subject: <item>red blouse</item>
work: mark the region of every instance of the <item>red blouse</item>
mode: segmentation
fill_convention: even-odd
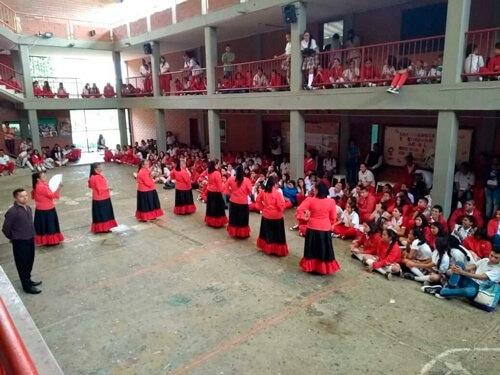
[[[223,188],[230,193],[230,202],[238,204],[248,204],[248,198],[252,191],[252,186],[251,182],[248,178],[244,177],[243,181],[240,186],[238,186],[235,175],[229,178]]]
[[[34,199],[36,208],[38,210],[49,210],[55,208],[54,204],[53,199],[59,199],[60,197],[59,191],[53,192],[50,189],[47,183],[40,181],[38,181],[35,188],[32,193],[32,198]]]
[[[304,201],[300,206],[301,210],[310,210],[310,217],[307,223],[307,228],[309,229],[323,231],[330,231],[332,226],[336,223],[337,219],[336,203],[333,199],[325,198],[322,199],[318,198],[312,198]]]
[[[402,262],[402,255],[401,250],[398,243],[394,243],[389,251],[390,244],[385,242],[381,242],[378,247],[377,255],[378,259],[373,265],[373,269],[377,269],[394,263],[398,263]]]
[[[88,181],[88,186],[92,191],[92,199],[97,201],[109,199],[110,197],[110,191],[107,182],[106,178],[100,173],[95,173],[97,174],[91,176]]]
[[[263,191],[260,192],[256,199],[256,204],[262,208],[262,216],[267,219],[281,219],[283,216],[283,212],[285,209],[285,201],[283,196],[278,190],[273,188],[272,192],[270,193]]]
[[[141,168],[137,175],[137,188],[139,192],[146,192],[156,190],[154,181],[153,180],[151,176],[150,171],[148,168],[142,167],[144,168]]]
[[[469,236],[463,240],[462,246],[469,250],[473,251],[475,253],[481,258],[487,258],[491,252],[492,250],[492,245],[490,241],[486,240],[476,240],[473,236]]]
[[[37,155],[34,155],[34,153],[31,157],[31,162],[35,165],[39,165],[43,164],[43,161],[41,157]]]
[[[304,161],[304,171],[305,175],[308,175],[310,171],[311,172],[312,172],[316,170],[316,163],[314,159],[312,158],[305,158]]]
[[[184,167],[179,171],[175,170],[175,169],[171,171],[169,177],[171,180],[175,180],[175,188],[178,190],[190,190],[192,189],[191,180],[189,174],[185,168]]]
[[[381,241],[382,241],[381,236],[379,233],[375,233],[375,234],[368,236],[366,234],[362,234],[357,240],[357,243],[359,247],[363,246],[363,253],[365,254],[376,255],[379,247],[380,247]]]
[[[498,219],[494,218],[489,221],[487,225],[487,233],[488,237],[492,237],[498,233],[498,229],[500,222]]]
[[[207,190],[211,192],[222,192],[223,190],[222,177],[220,171],[216,170],[208,175],[208,179]]]

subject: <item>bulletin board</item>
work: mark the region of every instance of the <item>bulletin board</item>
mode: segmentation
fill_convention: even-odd
[[[384,161],[387,165],[394,166],[405,166],[405,156],[411,153],[416,164],[422,167],[433,169],[434,167],[436,128],[408,127],[400,127],[386,126],[384,140]],[[469,162],[473,131],[472,129],[460,129],[458,136],[456,163]]]
[[[318,150],[320,155],[325,155],[327,151],[332,151],[333,157],[338,157],[339,149],[339,123],[333,122],[324,122],[320,123],[305,123],[305,149],[314,149]],[[285,153],[290,153],[290,123],[282,123],[282,146]]]

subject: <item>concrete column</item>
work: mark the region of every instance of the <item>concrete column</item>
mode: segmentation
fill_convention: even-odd
[[[454,181],[454,177],[456,161],[458,134],[458,119],[455,112],[450,111],[448,112],[441,111],[438,115],[437,131],[435,145],[436,143],[434,167],[434,178],[432,192],[432,203],[443,205],[445,218],[450,214]]]
[[[216,89],[216,85],[215,68],[217,65],[217,40],[216,29],[213,27],[205,27],[205,46],[206,66],[207,88],[207,95],[215,94]]]
[[[118,111],[118,118],[120,137],[120,144],[123,145],[127,145],[129,144],[128,139],[127,129],[126,114],[126,109],[120,108],[116,111]]]
[[[198,128],[200,143],[202,148],[204,148],[205,147],[207,143],[206,138],[206,127],[204,111],[200,110],[198,113]]]
[[[160,51],[159,42],[156,41],[152,43],[152,54],[151,59],[152,77],[153,89],[153,93],[154,97],[161,96],[161,92],[159,76],[160,53]]]
[[[209,146],[209,155],[210,159],[216,158],[220,160],[221,156],[220,133],[220,123],[219,112],[212,110],[208,110],[208,124]]]
[[[163,109],[155,109],[155,122],[156,132],[157,148],[159,152],[162,151],[166,152],[166,133],[165,118],[165,114]]]
[[[305,139],[305,121],[304,117],[302,113],[298,111],[290,111],[290,160],[291,178],[296,180],[304,175],[304,161],[305,153],[304,155]]]
[[[38,122],[37,111],[35,110],[28,110],[28,119],[31,131],[31,135],[30,138],[32,139],[33,147],[34,149],[41,150],[41,141],[39,131],[39,126]]]
[[[348,147],[348,143],[350,138],[350,125],[349,116],[343,115],[340,120],[339,149],[338,165],[337,170],[341,173],[346,173],[346,160]]]
[[[448,2],[447,17],[443,63],[442,83],[451,84],[461,82],[461,74],[463,70],[463,63],[465,56],[465,34],[468,30],[471,5],[471,0],[456,0]]]
[[[112,55],[115,73],[115,89],[118,98],[122,98],[122,89],[123,79],[122,75],[121,58],[121,53],[119,52],[112,52]]]
[[[291,25],[291,45],[290,84],[291,91],[297,92],[300,91],[303,83],[303,74],[301,69],[302,65],[302,55],[300,45],[302,39],[302,35],[306,28],[307,22],[307,17],[305,5],[306,4],[298,2],[293,4],[295,5],[297,14],[297,23]]]
[[[255,129],[254,133],[257,140],[257,147],[256,151],[258,151],[261,153],[265,152],[264,151],[263,140],[263,117],[262,112],[256,112],[255,117]]]
[[[21,137],[24,139],[29,138],[31,138],[28,119],[21,119],[20,122]]]
[[[27,45],[19,45],[18,50],[22,69],[21,69],[23,76],[23,80],[22,84],[26,99],[34,99],[33,84],[32,80],[30,66],[29,51]]]

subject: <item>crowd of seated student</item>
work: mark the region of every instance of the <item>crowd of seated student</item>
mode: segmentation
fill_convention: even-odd
[[[479,55],[479,47],[475,44],[470,44],[467,46],[463,69],[464,77],[466,81],[495,80],[500,80],[500,42],[497,42],[493,49],[493,56],[484,60],[483,56]]]
[[[38,81],[33,81],[33,88],[34,96],[38,98],[69,98],[69,94],[64,86],[63,82],[60,82],[56,92],[54,93],[48,81],[44,81],[42,86]],[[105,86],[102,95],[99,89],[95,83],[91,86],[88,82],[82,90],[81,98],[101,98],[99,97],[112,98],[116,96],[115,90],[109,82]]]
[[[242,65],[238,65],[236,71],[237,72],[226,72],[223,78],[218,83],[218,93],[241,93],[254,92],[275,91],[279,91],[287,88],[286,79],[280,75],[276,69],[273,69],[266,74],[261,66],[257,68],[257,72],[253,75],[251,70],[243,71]]]
[[[20,151],[16,159],[16,165],[20,168],[28,168],[33,172],[44,172],[47,170],[57,168],[55,167],[67,166],[69,162],[77,162],[82,152],[73,145],[66,145],[63,150],[57,143],[52,149],[47,146],[41,148],[41,151],[32,148],[31,140],[28,139],[27,141],[23,141],[20,146]]]

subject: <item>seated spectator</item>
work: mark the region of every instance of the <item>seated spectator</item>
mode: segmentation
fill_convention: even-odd
[[[448,233],[448,224],[445,219],[443,214],[443,210],[442,206],[438,205],[434,205],[431,210],[431,213],[428,220],[429,224],[436,223],[436,222],[441,224],[445,232]]]
[[[466,161],[460,165],[459,170],[455,173],[454,180],[454,190],[452,202],[452,210],[456,209],[458,202],[464,203],[465,201],[473,199],[472,189],[475,184],[475,177],[474,173],[470,170],[469,165]]]
[[[43,91],[41,87],[40,86],[38,81],[34,81],[33,84],[33,89],[35,98],[36,97],[43,97]]]
[[[231,86],[235,89],[234,92],[241,93],[246,92],[248,88],[247,83],[246,85],[246,80],[243,76],[241,72],[236,72],[233,85]]]
[[[31,163],[33,166],[34,170],[38,171],[39,172],[45,172],[46,170],[44,163],[43,156],[41,156],[38,150],[33,150],[32,154],[31,155]]]
[[[112,98],[116,96],[116,94],[114,89],[112,85],[108,82],[104,88],[103,93],[104,97],[107,98]]]
[[[367,58],[366,60],[365,58],[364,64],[361,69],[361,75],[360,80],[363,86],[374,87],[378,85],[372,81],[380,79],[380,76],[376,67],[374,65],[373,67],[373,62],[371,58]]]
[[[389,279],[391,279],[393,273],[401,273],[401,268],[400,264],[402,260],[402,254],[397,239],[397,234],[391,229],[384,229],[382,233],[382,240],[377,249],[376,255],[366,254],[363,259],[366,264],[366,271],[371,272],[376,271],[384,275]]]
[[[6,171],[7,171],[9,175],[13,175],[15,165],[14,162],[10,161],[10,160],[9,156],[5,154],[3,149],[0,149],[0,176],[2,176],[5,170]]]
[[[487,235],[491,240],[492,243],[494,247],[500,248],[500,209],[496,209],[495,216],[488,222],[487,231]]]
[[[181,95],[181,93],[183,90],[183,85],[179,79],[176,79],[174,82],[174,92],[176,96]]]
[[[263,72],[262,68],[259,67],[257,73],[253,78],[253,87],[255,91],[265,91],[268,86],[268,82],[267,78]]]
[[[454,247],[458,247],[465,239],[473,234],[476,227],[476,221],[473,216],[467,215],[462,217],[460,221],[461,225],[457,224],[454,229],[450,228],[451,237],[449,237],[453,240]],[[452,239],[454,236],[458,241]]]
[[[62,82],[60,82],[59,85],[57,92],[57,97],[60,98],[68,98],[69,96],[69,95],[64,87]]]
[[[433,83],[440,83],[441,81],[441,77],[443,68],[442,63],[443,65],[443,54],[440,54],[436,59],[433,64],[429,75],[433,77],[431,81]]]
[[[20,84],[16,79],[14,76],[11,76],[9,80],[6,82],[5,83],[8,89],[9,88],[15,90],[16,94],[17,93],[21,92],[22,88]],[[0,79],[1,81],[1,77]]]
[[[427,241],[424,235],[424,233],[416,228],[408,233],[408,243],[404,252],[403,253],[403,260],[402,264],[412,272],[410,273],[406,273],[402,276],[406,279],[415,280],[416,277],[421,277],[425,276],[425,269],[419,267],[420,264],[426,264],[432,262],[432,250]]]
[[[357,239],[352,242],[350,246],[351,256],[360,260],[363,261],[364,255],[376,255],[380,245],[381,245],[381,237],[379,231],[378,225],[374,222],[362,223],[362,230]]]
[[[468,236],[462,243],[463,247],[471,251],[473,256],[476,261],[480,259],[488,257],[492,249],[492,244],[488,238],[486,229],[481,227],[477,227],[474,232],[472,236]]]
[[[182,91],[187,92],[191,91],[191,85],[193,78],[191,75],[187,77],[185,77],[183,78],[182,89]]]
[[[317,65],[316,72],[313,82],[313,86],[317,89],[323,89],[330,85],[329,76],[329,72],[322,69],[324,68],[320,65]]]
[[[341,64],[341,62],[339,58],[334,58],[332,62],[329,67],[329,82],[333,85],[334,89],[338,84],[342,82],[342,75],[344,70]]]
[[[331,198],[337,200],[341,199],[343,197],[344,193],[343,187],[341,182],[337,182],[335,185],[329,188],[329,198]]]
[[[481,212],[476,208],[474,200],[466,200],[462,208],[456,209],[449,218],[448,223],[450,231],[453,231],[456,225],[459,221],[461,217],[466,216],[473,216],[476,222],[476,225],[481,227],[484,226],[484,223]]]
[[[400,89],[406,82],[409,76],[409,70],[411,65],[411,61],[405,57],[398,62],[398,69],[393,79],[387,92],[393,94],[399,94]]]
[[[495,43],[494,51],[494,55],[489,61],[487,65],[487,69],[486,72],[491,76],[489,77],[493,78],[497,80],[500,79],[500,42]]]
[[[198,93],[198,94],[202,94],[206,93],[206,86],[203,78],[199,75],[198,75],[194,77],[192,84],[192,91],[194,91]]]
[[[357,204],[358,210],[359,215],[361,223],[370,221],[370,217],[374,210],[376,205],[376,198],[366,187],[362,186],[360,189],[360,196]]]
[[[42,89],[42,96],[48,98],[52,98],[55,96],[54,93],[53,93],[48,81],[44,81],[44,83]]]
[[[426,71],[424,61],[420,59],[417,59],[415,65],[415,71],[414,75],[417,84],[425,83]]]
[[[365,187],[369,187],[370,185],[373,189],[375,186],[375,179],[373,173],[368,169],[366,164],[365,163],[361,163],[360,165],[360,169],[358,173],[358,180],[361,185]]]
[[[279,91],[281,88],[283,84],[282,82],[282,78],[278,73],[277,71],[273,69],[271,72],[270,83],[269,81],[269,86],[268,90],[271,91]]]
[[[333,158],[332,153],[330,150],[328,150],[324,159],[323,160],[323,170],[326,175],[328,179],[331,179],[334,174],[336,173],[336,168],[337,166],[335,158]]]
[[[78,161],[81,157],[81,149],[76,148],[75,144],[70,146],[66,145],[65,148],[65,155],[69,162],[74,162]]]
[[[297,199],[298,189],[297,189],[295,181],[291,180],[286,183],[286,185],[282,188],[284,198],[289,200],[292,204],[294,206],[298,205],[297,204]]]
[[[359,236],[360,232],[360,221],[358,213],[356,211],[356,202],[350,202],[350,204],[347,204],[345,209],[342,214],[341,218],[333,225],[332,230],[332,237],[335,238],[347,239],[348,238],[355,238]]]
[[[483,79],[479,75],[485,66],[484,60],[482,56],[478,55],[479,50],[477,44],[468,44],[466,51],[466,56],[463,69],[466,76],[467,81],[471,82],[472,81],[479,81]]]
[[[358,81],[360,77],[360,73],[359,68],[356,67],[356,65],[355,61],[351,59],[349,63],[349,68],[344,70],[342,75],[341,82],[345,83],[344,86],[346,88],[354,86]]]
[[[96,84],[97,83],[93,83],[92,87],[91,87],[89,95],[92,97],[96,98],[101,97],[101,94],[99,89]]]
[[[49,169],[53,169],[55,166],[54,160],[51,157],[50,150],[48,146],[46,147],[42,147],[41,152],[41,157],[44,162],[44,167],[49,170]]]
[[[87,83],[82,90],[82,97],[85,98],[89,98],[91,93],[91,88],[89,83]]]
[[[384,85],[386,85],[391,82],[396,74],[396,72],[397,60],[395,56],[389,55],[386,63],[383,67],[381,74],[381,78],[385,80]]]

